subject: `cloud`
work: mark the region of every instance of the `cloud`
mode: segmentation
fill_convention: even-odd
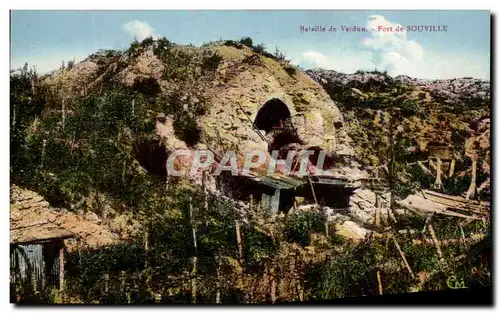
[[[329,58],[325,55],[321,53],[316,51],[309,50],[305,52],[304,52],[302,56],[303,57],[303,61],[312,63],[313,64],[318,67],[323,68],[330,68],[334,67],[334,62]]]
[[[291,59],[291,63],[307,68],[319,68],[335,70],[340,72],[349,73],[353,73],[360,69],[364,69],[368,70],[372,68],[370,60],[370,53],[366,51],[355,51],[337,50],[331,51],[327,54],[313,50],[308,50]]]
[[[450,52],[445,54],[428,51],[420,62],[410,61],[405,59],[401,60],[401,56],[396,53],[389,53],[383,55],[386,63],[395,66],[391,76],[406,75],[416,78],[431,79],[444,79],[462,77],[471,77],[489,80],[489,66],[489,54],[481,55],[472,55],[465,52],[454,53]],[[353,73],[358,70],[372,70],[377,69],[381,70],[380,66],[374,67],[371,52],[360,53],[355,51],[343,54],[333,53],[327,55],[318,51],[308,50],[297,57],[292,59],[292,63],[307,68],[321,68],[334,70],[345,73]]]
[[[387,71],[391,76],[404,75],[417,78],[432,79],[442,79],[462,77],[471,77],[490,80],[490,54],[486,52],[450,51],[443,49],[435,50],[429,49],[425,50],[421,44],[413,40],[408,39],[406,31],[398,32],[377,32],[378,26],[389,27],[395,30],[400,24],[389,21],[380,15],[374,15],[369,17],[366,25],[369,30],[368,36],[362,39],[360,43],[361,49],[352,48],[348,50],[343,50],[338,47],[333,47],[327,50],[318,48],[314,48],[294,55],[288,54],[292,58],[292,62],[305,68],[318,68],[330,69],[345,73],[353,73],[358,70],[376,70]]]
[[[141,21],[137,20],[133,20],[124,24],[123,27],[124,31],[134,38],[140,41],[148,37],[158,37],[155,35],[155,31],[148,23]]]
[[[372,61],[374,66],[379,70],[385,70],[392,75],[402,74],[410,66],[415,63],[421,63],[424,59],[424,49],[418,42],[407,39],[407,34],[402,25],[388,21],[382,15],[372,15],[367,22],[367,27],[369,31],[369,36],[361,40],[361,45],[369,49],[372,53]],[[380,26],[391,30],[389,31],[379,31]],[[399,28],[403,29],[403,31],[395,31]]]

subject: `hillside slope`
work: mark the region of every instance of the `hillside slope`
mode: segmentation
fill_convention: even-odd
[[[352,142],[343,127],[343,117],[337,106],[320,85],[299,69],[269,54],[256,52],[251,47],[232,41],[213,43],[199,48],[172,44],[165,39],[134,44],[125,52],[102,51],[67,69],[57,71],[42,80],[52,88],[57,88],[61,94],[68,98],[83,96],[115,86],[126,89],[135,94],[141,94],[148,99],[150,112],[160,118],[156,131],[168,151],[181,148],[207,147],[218,152],[231,147],[242,153],[253,148],[268,151],[268,144],[279,150],[287,144],[298,143],[303,147],[319,147],[328,152],[343,155],[353,155]],[[272,111],[273,117],[269,122],[277,124],[282,117],[290,116],[297,138],[276,139],[278,134],[269,132],[264,125],[253,126],[259,112],[271,99],[279,99],[285,106]],[[259,132],[265,135],[264,139]]]
[[[470,183],[472,157],[477,157],[479,164],[478,185],[487,182],[481,190],[486,198],[489,194],[490,134],[490,81],[467,78],[440,80],[427,80],[411,78],[406,76],[391,77],[384,73],[360,71],[354,74],[345,74],[330,70],[314,69],[306,72],[322,85],[339,107],[346,121],[347,132],[354,142],[357,153],[363,156],[364,164],[371,167],[374,171],[389,164],[387,156],[391,149],[390,141],[391,131],[394,139],[395,173],[401,182],[406,183],[417,180],[424,187],[429,187],[432,177],[423,173],[417,168],[407,165],[427,160],[435,148],[442,147],[450,150],[456,160],[455,175],[446,178],[444,189],[452,193],[459,194],[467,190],[467,179]]]

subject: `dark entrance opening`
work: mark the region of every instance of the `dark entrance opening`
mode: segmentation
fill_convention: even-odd
[[[269,145],[268,148],[268,152],[270,153],[274,150],[280,150],[284,147],[286,151],[283,151],[285,159],[287,155],[287,151],[292,149],[296,147],[300,147],[303,143],[302,141],[296,133],[292,131],[288,131],[277,134]]]
[[[258,112],[254,122],[258,129],[263,130],[267,132],[271,131],[274,127],[279,125],[283,121],[291,118],[291,114],[288,108],[284,102],[277,98],[273,98],[265,103],[261,109]]]
[[[145,141],[138,144],[135,151],[135,156],[141,166],[147,170],[149,174],[161,177],[162,178],[166,178],[167,175],[166,162],[168,158],[168,154],[165,148],[158,139],[151,141]]]

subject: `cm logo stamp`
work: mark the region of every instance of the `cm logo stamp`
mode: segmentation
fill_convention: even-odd
[[[449,276],[446,282],[448,287],[452,289],[460,289],[467,288],[465,285],[464,279],[463,278],[459,280],[456,276]]]

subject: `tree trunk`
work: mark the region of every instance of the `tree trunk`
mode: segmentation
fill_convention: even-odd
[[[109,290],[109,274],[105,274],[104,276],[105,284],[104,290],[105,294],[105,298],[107,298]]]
[[[16,119],[16,106],[13,106],[12,111],[12,125],[11,127],[13,131],[15,129]]]
[[[413,279],[414,275],[414,274],[406,258],[404,253],[401,249],[395,237],[392,237],[395,245],[400,255],[405,266]]]
[[[216,284],[216,304],[220,304],[221,291],[220,290],[221,285],[220,278],[221,280],[220,276],[221,260],[220,256],[217,256],[217,262],[216,279],[217,279]]]
[[[460,222],[458,224],[460,230],[462,242],[466,250],[468,248],[466,240],[464,231],[462,226]]]
[[[238,253],[240,264],[243,265],[243,249],[242,242],[241,238],[240,225],[238,220],[235,220],[235,227],[236,237],[238,248]]]
[[[314,187],[310,177],[308,173],[307,178],[308,176],[308,181],[310,185],[314,201],[315,201],[316,206],[318,206],[318,203]]]
[[[41,165],[40,163],[41,168],[43,168],[45,155],[46,143],[46,139],[43,139],[42,142],[41,160]]]
[[[449,175],[447,176],[451,178],[454,173],[455,166],[455,162],[456,162],[454,158],[453,158],[450,163]]]
[[[64,130],[65,122],[65,102],[63,98],[62,103],[62,127]]]
[[[59,290],[62,291],[64,290],[64,246],[61,246],[59,250]]]
[[[376,196],[375,208],[376,206],[375,213],[375,224],[377,227],[380,226],[380,202],[379,197],[376,193],[375,198]]]
[[[274,304],[276,300],[276,283],[274,273],[274,268],[271,268],[270,273],[270,290],[271,302]]]
[[[383,295],[383,289],[381,279],[380,271],[378,269],[377,274],[378,287],[379,295]]]
[[[476,190],[477,193],[479,193],[484,189],[487,187],[489,187],[490,183],[490,177],[488,177]]]
[[[442,187],[441,173],[442,174],[441,170],[442,164],[441,158],[438,157],[437,160],[436,170],[437,174],[436,175],[436,179],[434,184],[434,188],[437,189],[442,189],[443,185]]]
[[[428,229],[431,235],[432,241],[433,241],[436,248],[439,259],[441,259],[443,256],[441,248],[440,243],[434,231],[434,229],[432,225],[432,221],[430,219],[428,222]]]
[[[192,230],[193,241],[194,251],[194,255],[192,259],[192,263],[191,284],[191,289],[192,303],[196,303],[197,289],[196,281],[197,267],[197,247],[196,230],[193,215],[193,210],[192,199],[190,198],[189,204],[190,214],[190,218]]]
[[[417,161],[417,163],[419,166],[426,174],[431,175],[432,175],[432,172],[421,162],[423,161]]]
[[[466,195],[466,199],[470,199],[469,198],[474,196],[476,191],[476,175],[477,163],[477,159],[476,157],[472,157],[472,172],[471,183]]]
[[[202,187],[203,193],[204,211],[204,215],[205,213],[208,217],[209,206],[208,201],[208,194],[206,184],[207,176],[206,178],[207,174],[204,170],[202,173]],[[208,226],[208,219],[206,219],[205,221],[207,228]]]

